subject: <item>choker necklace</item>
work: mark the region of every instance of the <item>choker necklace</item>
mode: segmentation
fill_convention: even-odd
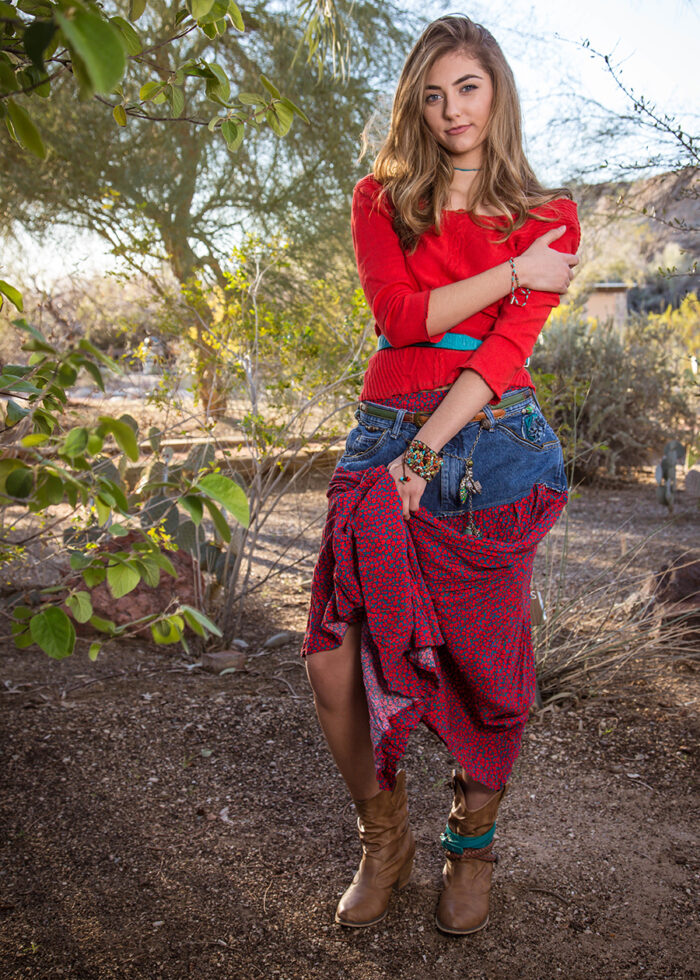
[[[482,168],[463,168],[457,167],[453,165],[453,169],[458,171],[465,172],[477,172]]]

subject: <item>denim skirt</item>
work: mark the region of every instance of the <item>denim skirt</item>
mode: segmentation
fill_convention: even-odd
[[[476,512],[511,503],[528,495],[534,486],[540,485],[559,492],[568,490],[562,451],[558,438],[544,417],[534,392],[529,388],[509,389],[507,395],[522,394],[525,399],[505,408],[503,417],[493,417],[487,406],[488,418],[483,422],[469,422],[442,448],[443,464],[440,474],[427,484],[420,504],[435,516],[448,518],[466,514],[470,501],[460,499],[460,484],[465,476],[467,460],[472,459],[471,472],[481,491],[472,494],[471,508]],[[384,466],[401,456],[419,430],[419,426],[405,420],[406,411],[430,412],[435,409],[444,396],[445,392],[421,392],[413,395],[397,396],[380,403],[363,402],[368,407],[393,407],[397,413],[394,419],[382,418],[359,408],[355,414],[357,423],[348,434],[343,454],[337,464],[338,468],[353,472]]]

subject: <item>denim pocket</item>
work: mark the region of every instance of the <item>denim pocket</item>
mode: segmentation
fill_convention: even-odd
[[[559,444],[558,438],[545,419],[537,405],[530,403],[523,408],[518,414],[512,414],[497,423],[497,428],[517,443],[537,452],[541,452],[557,448]]]
[[[450,516],[467,512],[469,505],[460,492],[462,481],[475,487],[471,495],[471,507],[476,511],[510,503],[527,495],[537,483],[559,491],[567,489],[560,442],[534,401],[513,407],[491,427],[484,426],[480,433],[477,424],[470,423],[449,442],[443,451],[444,461],[441,474],[441,515]],[[473,462],[467,473],[467,462],[470,458]]]
[[[367,459],[380,452],[390,433],[389,428],[376,427],[359,422],[349,433],[346,440],[345,450],[339,462],[353,462]]]

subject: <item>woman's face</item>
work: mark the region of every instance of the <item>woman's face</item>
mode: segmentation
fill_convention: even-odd
[[[482,147],[485,140],[493,97],[493,87],[490,77],[478,61],[462,50],[445,54],[436,60],[426,74],[423,107],[423,117],[432,135],[451,155],[456,166],[477,167],[481,164]]]

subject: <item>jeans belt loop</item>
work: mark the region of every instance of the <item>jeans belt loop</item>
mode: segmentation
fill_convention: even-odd
[[[391,429],[391,435],[395,438],[399,438],[401,428],[406,414],[406,409],[396,409],[397,413]]]
[[[484,406],[483,411],[486,417],[481,423],[482,427],[488,430],[494,429],[496,425],[496,420],[491,406],[487,404]]]

